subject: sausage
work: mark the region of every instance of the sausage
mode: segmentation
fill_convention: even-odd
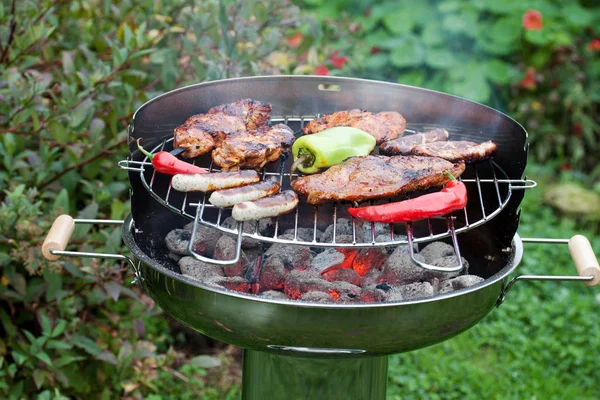
[[[183,192],[205,192],[236,187],[255,183],[259,181],[259,177],[257,172],[253,170],[242,170],[233,172],[223,172],[204,174],[178,174],[173,176],[171,183],[174,189]]]
[[[411,135],[403,136],[399,138],[385,142],[380,145],[380,153],[387,155],[408,155],[412,154],[412,148],[415,146],[434,142],[445,141],[448,139],[448,132],[444,129],[436,128],[426,132]]]
[[[218,207],[229,207],[241,202],[257,200],[275,193],[279,190],[280,186],[278,180],[272,177],[267,180],[250,185],[233,188],[217,191],[212,193],[209,199],[210,203]]]
[[[263,198],[258,200],[239,203],[234,206],[232,210],[232,218],[238,221],[244,221],[257,220],[268,217],[273,217],[287,213],[294,209],[298,204],[298,196],[293,190],[287,190],[275,195]]]

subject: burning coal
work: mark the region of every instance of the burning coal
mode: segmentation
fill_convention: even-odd
[[[165,239],[171,258],[178,260],[181,273],[208,285],[272,299],[286,299],[324,303],[389,302],[427,298],[465,288],[483,281],[481,277],[468,274],[468,261],[463,259],[465,268],[462,274],[454,273],[433,272],[419,267],[412,262],[406,245],[393,248],[313,248],[278,243],[270,245],[254,240],[243,239],[240,261],[234,265],[223,267],[199,261],[187,255],[192,225],[188,224],[184,228],[171,231]],[[194,249],[201,254],[216,259],[231,259],[235,253],[236,242],[233,238],[203,226],[198,226]],[[423,247],[415,257],[420,260],[432,265],[448,267],[457,264],[453,247],[443,242],[432,242]],[[376,241],[389,241],[390,231],[376,225],[373,232],[368,224],[354,234],[361,234]],[[336,222],[336,242],[352,241],[352,228],[348,220],[340,219]],[[322,240],[332,239],[334,230],[330,226],[323,232],[316,232]],[[311,239],[315,232],[297,230],[296,235]],[[258,229],[262,232],[274,228],[268,223],[261,223]],[[285,231],[280,237],[284,239],[294,239],[294,233]]]

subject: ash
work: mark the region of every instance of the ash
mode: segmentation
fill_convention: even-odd
[[[192,223],[180,229],[173,229],[165,239],[170,257],[177,261],[182,274],[209,286],[260,296],[264,298],[319,303],[400,302],[434,297],[470,287],[484,281],[482,277],[468,274],[469,265],[466,259],[462,259],[465,267],[462,272],[449,273],[429,271],[414,264],[406,246],[387,248],[313,248],[284,244],[268,244],[252,239],[243,239],[240,261],[233,265],[224,267],[199,261],[188,255]],[[224,260],[234,258],[236,241],[232,236],[198,225],[196,238],[192,247],[198,254],[215,259]],[[353,233],[350,220],[339,218],[336,223],[336,242],[343,243],[352,242],[354,233],[358,238],[378,242],[390,240],[390,230],[387,224],[363,224]],[[448,267],[456,265],[457,261],[453,247],[444,242],[433,242],[423,246],[415,256],[418,260],[435,266]],[[267,233],[274,228],[271,221],[262,221],[258,224],[245,224],[245,231]],[[317,231],[317,241],[333,241],[333,226],[329,226],[324,232]],[[302,241],[313,241],[313,229],[299,228],[296,234]],[[281,238],[294,239],[294,230],[288,230],[280,234]],[[235,221],[224,220],[223,226],[234,227]]]

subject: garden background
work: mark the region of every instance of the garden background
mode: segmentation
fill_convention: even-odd
[[[239,398],[241,350],[206,339],[169,319],[132,282],[126,265],[110,261],[68,259],[58,262],[44,261],[39,247],[53,219],[62,212],[78,217],[123,219],[129,212],[127,176],[115,164],[127,156],[127,127],[136,108],[151,97],[188,84],[230,77],[269,74],[309,74],[360,77],[420,86],[462,96],[508,113],[528,129],[531,149],[527,174],[540,185],[526,194],[519,233],[524,237],[566,238],[584,232],[599,255],[598,221],[600,217],[599,192],[600,6],[593,0],[568,1],[466,0],[423,1],[309,0],[295,2],[270,0],[221,1],[147,0],[2,0],[0,10],[0,397],[10,399],[115,398],[134,399]],[[573,283],[520,283],[507,295],[507,301],[471,330],[439,345],[390,358],[388,393],[389,399],[515,398],[599,398],[600,291]],[[520,274],[574,274],[574,269],[565,246],[527,245]],[[78,227],[71,242],[77,250],[123,253],[119,229]]]

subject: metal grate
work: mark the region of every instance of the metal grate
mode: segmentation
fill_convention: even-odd
[[[390,224],[384,231],[389,233],[376,235],[377,231],[382,232],[382,227],[372,223],[362,224],[345,212],[350,203],[334,203],[318,206],[311,206],[302,202],[292,213],[272,219],[273,223],[272,229],[265,231],[259,229],[259,221],[253,222],[253,229],[243,229],[243,222],[232,226],[223,222],[231,215],[231,209],[217,208],[208,202],[208,195],[201,193],[183,193],[172,190],[171,177],[156,173],[147,157],[141,161],[120,161],[119,167],[139,172],[142,183],[156,200],[170,210],[197,222],[194,227],[190,244],[194,242],[198,223],[238,237],[236,260],[213,260],[194,253],[190,246],[190,254],[200,260],[221,264],[234,264],[239,257],[242,237],[266,242],[317,247],[356,248],[408,245],[414,262],[428,269],[450,272],[463,269],[456,235],[482,225],[499,214],[509,201],[513,190],[521,190],[536,187],[536,182],[528,180],[511,180],[493,160],[469,165],[460,179],[465,183],[469,191],[469,205],[463,209],[445,217],[429,219],[405,224]],[[436,267],[424,265],[414,258],[413,244],[443,239],[451,236],[457,256],[457,266],[449,268]],[[262,178],[269,176],[278,177],[282,190],[290,189],[290,181],[299,174],[289,174],[290,157],[271,164],[261,171]],[[272,118],[272,123],[284,123],[301,127],[313,117]],[[351,227],[351,240],[340,241],[339,218],[347,218]],[[192,163],[208,168],[212,173],[220,170],[214,166],[209,155],[195,159]],[[152,153],[172,150],[173,137],[168,137],[152,149]],[[433,127],[409,126],[405,132],[414,133]],[[446,128],[452,138],[461,138],[461,131]],[[329,225],[330,236],[324,238],[319,228]],[[288,226],[287,234],[283,238],[281,226]],[[307,234],[312,229],[312,240],[307,240]],[[303,238],[299,233],[299,228],[304,228]],[[405,196],[393,200],[402,200]],[[375,204],[371,201],[364,204]]]

